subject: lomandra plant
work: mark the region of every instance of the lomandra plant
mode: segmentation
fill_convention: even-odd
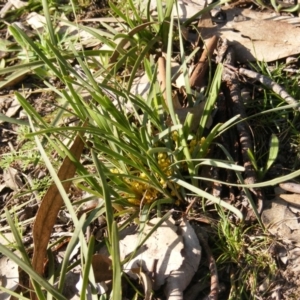
[[[28,137],[34,136],[41,155],[60,193],[66,208],[72,217],[75,229],[74,235],[69,243],[64,260],[58,270],[50,269],[49,281],[34,272],[27,257],[24,253],[23,260],[10,253],[4,246],[0,246],[0,251],[17,262],[30,276],[36,293],[41,299],[45,298],[42,288],[56,299],[64,299],[62,292],[66,272],[70,269],[69,258],[78,240],[81,247],[81,258],[76,262],[81,264],[83,272],[83,291],[88,283],[92,285],[92,297],[96,300],[95,283],[90,257],[94,249],[94,240],[86,242],[83,233],[87,226],[101,215],[105,216],[107,223],[107,234],[105,241],[112,258],[113,272],[113,299],[122,299],[121,285],[122,263],[118,250],[118,221],[120,217],[126,218],[121,227],[127,226],[135,218],[139,217],[141,225],[145,223],[150,213],[154,211],[159,215],[164,215],[163,204],[167,204],[171,207],[185,202],[187,196],[193,195],[209,200],[230,210],[242,219],[241,213],[235,208],[201,189],[197,177],[197,169],[204,164],[230,169],[240,173],[244,168],[234,165],[233,161],[213,161],[205,157],[216,136],[233,123],[236,119],[229,120],[226,124],[217,124],[205,137],[204,129],[217,97],[221,81],[222,67],[218,67],[209,88],[203,114],[199,121],[199,128],[195,134],[191,134],[191,124],[192,116],[188,114],[184,124],[180,122],[172,104],[171,69],[172,48],[176,29],[182,58],[184,57],[180,26],[173,26],[177,21],[172,18],[173,1],[169,1],[165,7],[158,5],[158,20],[152,20],[149,9],[145,11],[149,23],[145,25],[134,5],[129,1],[125,12],[118,6],[110,4],[114,13],[123,19],[124,32],[118,36],[121,40],[117,43],[112,33],[113,29],[106,24],[102,34],[85,26],[77,25],[81,30],[85,30],[109,46],[111,50],[95,51],[76,50],[75,45],[70,45],[68,53],[64,53],[60,51],[46,1],[42,1],[50,39],[44,41],[47,47],[41,48],[19,28],[13,24],[9,30],[23,42],[40,59],[30,65],[37,67],[45,67],[52,72],[65,88],[58,89],[45,79],[44,84],[56,94],[62,104],[57,106],[57,117],[50,122],[43,119],[21,92],[15,94],[28,116],[31,132]],[[74,180],[78,188],[101,200],[96,208],[87,218],[84,214],[79,220],[71,202],[61,182],[45,149],[50,144],[62,158],[67,157],[76,164],[77,176]],[[149,93],[146,99],[129,92],[137,70],[146,72],[150,82]],[[74,158],[73,154],[68,150],[77,133],[82,134],[90,164],[89,166]],[[155,58],[160,54],[155,51],[158,46],[166,53],[166,89],[162,91],[157,82],[157,64]],[[77,122],[74,127],[57,125],[65,114],[72,115]],[[128,80],[120,79],[120,69],[130,74]],[[25,254],[25,248],[20,246],[20,239],[15,232],[17,245]],[[75,69],[70,57],[74,59],[81,70]],[[52,284],[58,280],[58,289],[53,289]],[[181,69],[186,70],[186,62],[182,61]],[[123,47],[126,41],[131,44],[129,48]],[[96,66],[95,74],[91,72],[91,66]],[[100,55],[101,63],[94,57]],[[50,49],[46,54],[42,49]],[[83,292],[81,298],[87,297]],[[24,64],[19,67],[24,70]]]

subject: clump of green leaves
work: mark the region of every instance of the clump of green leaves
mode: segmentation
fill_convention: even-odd
[[[216,226],[217,237],[214,243],[215,247],[214,252],[218,256],[216,261],[218,266],[219,274],[224,272],[230,279],[231,288],[228,299],[242,299],[255,296],[259,294],[258,288],[260,284],[275,277],[276,263],[272,257],[268,250],[273,242],[269,237],[262,232],[262,229],[258,224],[247,228],[241,224],[237,225],[231,223],[228,214],[218,208],[220,219]]]
[[[251,149],[248,149],[248,156],[251,162],[251,163],[255,170],[257,174],[258,180],[261,181],[265,176],[268,171],[275,161],[277,157],[279,150],[279,141],[278,137],[274,134],[272,134],[271,139],[269,146],[269,154],[265,165],[261,167],[259,167],[257,158],[255,156]]]
[[[0,162],[0,166],[3,170],[9,167],[13,164],[18,164],[23,171],[30,165],[34,164],[39,158],[39,154],[35,144],[32,138],[24,137],[30,132],[30,128],[27,126],[19,126],[17,129],[17,142],[22,145],[17,151],[13,151],[6,153],[2,154]]]
[[[5,169],[13,165],[17,164],[20,169],[24,171],[29,167],[33,167],[38,165],[41,167],[45,166],[42,160],[40,160],[40,154],[37,148],[33,137],[27,136],[30,132],[30,126],[21,125],[17,127],[17,142],[19,146],[17,150],[2,154],[0,162],[0,168]],[[51,156],[52,149],[49,145],[47,148],[47,155]],[[58,167],[59,162],[53,161],[55,166]]]

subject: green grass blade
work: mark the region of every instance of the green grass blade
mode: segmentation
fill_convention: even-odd
[[[214,107],[215,102],[219,94],[219,92],[221,84],[223,68],[222,64],[218,64],[209,92],[208,97],[206,101],[203,113],[201,119],[200,118],[199,130],[198,132],[200,137],[204,136],[203,135],[204,130],[208,121],[211,116],[211,113]]]
[[[4,122],[6,122],[12,124],[16,124],[22,126],[29,126],[29,123],[26,121],[20,120],[13,118],[8,117],[5,115],[1,113],[0,114],[0,120]],[[1,90],[1,86],[0,88]]]
[[[114,216],[112,204],[108,186],[106,181],[106,177],[104,173],[102,165],[94,151],[92,151],[92,156],[96,169],[98,173],[103,193],[103,198],[105,202],[106,214],[108,233],[108,235],[110,243],[112,243],[112,229],[114,218]]]
[[[206,192],[189,183],[182,180],[181,179],[171,178],[171,181],[176,183],[185,188],[196,194],[198,195],[196,196],[202,197],[213,202],[214,203],[223,207],[234,213],[240,220],[243,220],[244,219],[242,214],[238,209],[224,201],[219,198],[217,198]]]
[[[80,300],[84,300],[86,299],[86,295],[85,291],[89,290],[88,289],[89,279],[91,268],[92,261],[92,257],[94,253],[95,237],[92,235],[89,241],[88,246],[87,252],[85,256],[86,259],[84,265],[83,272],[82,287],[81,291]]]
[[[85,215],[83,214],[79,220],[79,221],[73,232],[72,237],[68,244],[66,251],[65,251],[63,260],[62,265],[60,271],[60,276],[58,285],[58,289],[61,293],[62,291],[64,286],[66,274],[67,274],[67,270],[69,263],[69,259],[71,255],[73,250],[77,244],[78,242],[79,234],[83,231],[83,227],[85,220]]]
[[[25,297],[22,295],[18,294],[14,292],[9,289],[7,289],[1,285],[0,286],[0,291],[2,291],[4,293],[8,294],[13,297],[15,297],[15,299],[26,300],[30,300],[30,299]],[[12,299],[11,297],[10,299]]]
[[[252,165],[257,173],[259,170],[256,159],[251,149],[249,149],[251,148],[247,149],[247,153]]]
[[[57,40],[54,31],[50,15],[50,13],[48,5],[48,1],[46,0],[42,0],[43,9],[45,18],[46,18],[46,23],[47,27],[50,37],[51,42],[53,45],[57,45]]]
[[[269,155],[267,163],[265,168],[265,172],[267,172],[273,164],[275,161],[278,155],[279,149],[279,141],[278,137],[274,134],[272,134],[271,139],[270,147],[269,151]]]
[[[45,56],[45,55],[35,44],[17,25],[11,25],[10,28],[10,30],[14,30],[15,31],[22,36],[25,41],[30,45],[33,50],[40,58],[53,72],[59,79],[63,81],[62,75],[61,74],[57,69],[57,67],[53,64],[51,60]]]
[[[6,219],[10,227],[12,232],[17,246],[17,250],[21,253],[23,259],[29,266],[30,264],[30,260],[28,256],[25,248],[21,238],[18,230],[16,227],[15,223],[12,219],[6,207],[5,209],[5,213]]]
[[[122,271],[120,259],[119,238],[119,234],[118,230],[117,223],[114,221],[112,225],[112,238],[111,242],[112,246],[112,255],[113,275],[113,280],[112,299],[115,300],[121,300],[122,298],[122,283],[121,281]]]

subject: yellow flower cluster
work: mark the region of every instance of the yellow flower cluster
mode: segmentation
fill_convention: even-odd
[[[151,203],[159,197],[159,191],[158,191],[148,183],[142,181],[131,179],[125,179],[126,183],[130,186],[132,191],[135,196],[133,198],[128,197],[129,202],[135,205],[140,205],[142,201],[143,204]],[[158,164],[162,172],[167,176],[172,175],[172,170],[170,167],[171,163],[170,159],[166,153],[158,153],[157,158]],[[156,174],[157,177],[160,183],[163,188],[167,188],[167,182]],[[144,173],[140,173],[139,178],[145,181],[147,180],[147,175]],[[113,168],[109,171],[114,174],[118,174],[120,170]]]
[[[171,135],[171,136],[173,140],[173,141],[177,142],[179,138],[178,131],[173,131]]]
[[[136,181],[130,181],[129,184],[131,185],[133,193],[137,196],[137,197],[128,199],[129,202],[135,205],[140,205],[141,201],[146,204],[146,203],[150,203],[157,199],[158,195],[159,192],[148,184],[144,182]],[[147,179],[146,173],[142,173],[138,176],[142,179]]]
[[[192,153],[193,153],[194,149],[195,151],[196,146],[200,146],[201,147],[205,141],[205,137],[202,137],[201,140],[197,141],[195,138],[190,141],[189,146],[189,152]]]
[[[166,153],[159,153],[158,156],[158,164],[160,168],[166,176],[170,176],[172,175],[172,171],[170,167],[171,163],[171,162]]]

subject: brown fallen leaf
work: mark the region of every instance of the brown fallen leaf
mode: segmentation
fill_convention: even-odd
[[[288,202],[283,201],[278,195],[272,200],[267,202],[266,206],[263,211],[261,217],[262,221],[264,225],[273,235],[278,236],[286,240],[291,241],[296,244],[300,246],[300,238],[299,236],[300,228],[297,215],[290,210]]]
[[[279,198],[285,201],[294,206],[299,207],[300,207],[300,195],[298,194],[281,194],[277,196],[279,197]]]
[[[190,283],[192,279],[198,268],[200,262],[201,256],[201,246],[199,245],[199,241],[196,234],[194,230],[187,220],[184,217],[178,229],[178,233],[182,238],[184,246],[184,251],[182,252],[183,260],[182,265],[176,270],[172,270],[169,277],[167,278],[165,290],[166,298],[172,300],[179,300],[183,299],[183,292]]]
[[[16,169],[11,167],[9,167],[3,171],[3,178],[5,182],[5,186],[9,188],[14,191],[17,191],[24,185],[20,176],[20,172]]]
[[[253,10],[251,14],[248,10],[243,10],[231,7],[225,10],[227,17],[227,22],[222,24],[218,24],[213,27],[202,29],[203,37],[206,39],[214,35],[217,35],[230,41],[236,48],[237,60],[241,62],[257,60],[269,62],[272,61],[300,53],[300,28],[299,28],[289,23],[287,19],[280,19],[279,21],[275,18],[270,17],[269,13],[264,17],[261,13],[257,13],[257,18]]]
[[[42,275],[44,271],[44,261],[48,244],[53,227],[56,221],[57,215],[60,209],[63,204],[63,200],[56,185],[52,184],[46,193],[42,201],[37,213],[32,232],[33,232],[33,239],[34,249],[32,261],[32,267],[38,274]],[[64,160],[58,172],[58,176],[61,181],[65,181],[63,185],[67,193],[72,183],[69,179],[73,178],[76,170],[75,164],[71,161],[68,155]],[[84,144],[81,134],[78,133],[70,150],[75,159],[79,160],[80,157],[83,150]],[[34,295],[31,299],[37,299]]]
[[[209,66],[209,62],[217,46],[218,41],[218,37],[216,36],[212,36],[207,42],[204,47],[204,48],[203,52],[192,73],[189,80],[190,80],[190,84],[191,88],[197,88],[199,89],[205,86],[205,81],[207,74],[207,70]]]
[[[203,113],[205,105],[205,101],[203,101],[199,104],[195,106],[191,107],[181,107],[180,102],[179,104],[178,98],[173,95],[172,99],[174,110],[178,117],[182,125],[185,121],[188,114],[193,114],[193,119],[190,128],[191,132],[196,132],[199,126],[200,119]],[[168,106],[166,90],[166,61],[165,57],[159,57],[158,62],[158,73],[157,77],[162,93],[163,91],[163,96],[167,106]],[[210,117],[208,121],[206,127],[210,127],[212,123],[212,117]],[[170,118],[167,121],[167,125],[170,126],[173,124]],[[214,37],[212,45],[217,41]]]
[[[183,299],[183,292],[193,277],[198,268],[201,256],[201,249],[199,242],[195,233],[189,222],[185,220],[177,227],[171,218],[161,224],[153,233],[142,247],[138,251],[134,252],[136,247],[142,238],[139,234],[128,235],[120,241],[120,254],[123,259],[135,252],[135,256],[129,262],[124,265],[124,271],[131,277],[136,278],[136,269],[141,269],[147,276],[153,280],[152,284],[153,290],[158,290],[162,285],[166,284],[165,291],[166,295],[166,299],[178,300]],[[156,218],[149,221],[142,232],[142,237],[146,236],[160,219]]]
[[[295,183],[290,182],[287,182],[279,184],[280,188],[282,188],[284,190],[291,192],[300,194],[300,185]]]
[[[110,258],[106,256],[99,254],[95,254],[92,258],[92,266],[94,273],[95,277],[95,281],[98,283],[103,281],[112,280],[112,262]]]

